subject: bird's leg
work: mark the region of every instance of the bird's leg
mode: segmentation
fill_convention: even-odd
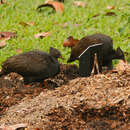
[[[97,58],[97,54],[95,52],[94,57],[94,62],[92,72],[94,72],[94,74],[98,74],[100,71],[99,70],[99,66]]]

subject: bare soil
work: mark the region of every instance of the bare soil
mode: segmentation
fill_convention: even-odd
[[[6,76],[0,77],[0,128],[4,128],[7,126],[13,125],[21,123],[27,123],[27,128],[37,130],[41,128],[47,130],[55,129],[58,130],[94,130],[128,130],[130,127],[129,121],[130,123],[130,65],[124,73],[112,72],[106,72],[102,74],[94,75],[87,77],[79,77],[78,67],[75,65],[61,65],[61,71],[58,75],[53,78],[48,78],[42,83],[32,83],[29,87],[25,87],[21,76],[15,73],[12,73]]]

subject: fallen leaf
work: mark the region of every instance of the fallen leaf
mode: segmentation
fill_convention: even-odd
[[[34,35],[35,38],[39,38],[40,36],[40,38],[47,37],[50,35],[50,32],[44,32],[40,33]]]
[[[15,51],[18,53],[22,53],[22,48],[21,50],[20,48]]]
[[[86,7],[87,3],[86,5],[86,2],[80,1],[75,1],[72,3],[76,6],[81,7]]]
[[[96,17],[100,15],[101,14],[96,14],[91,17]]]
[[[6,46],[6,40],[9,40],[10,38],[11,37],[7,37],[3,39],[0,43],[0,49]]]
[[[46,4],[50,4],[50,5],[54,6],[54,7],[57,13],[58,11],[62,13],[64,12],[64,5],[60,2],[53,1],[49,1],[47,2],[46,3]]]
[[[32,26],[36,23],[32,22],[28,22],[28,23],[22,21],[20,22],[19,23],[19,24],[25,27],[30,25],[31,26]]]
[[[64,7],[63,3],[54,1],[46,1],[45,4],[40,5],[36,8],[39,9],[42,7],[50,7],[56,10],[56,12],[60,12],[63,13],[64,11]]]
[[[33,22],[29,22],[26,24],[30,24],[28,25],[32,26],[36,24]]]
[[[105,15],[108,16],[117,16],[116,13],[112,12],[106,12]]]
[[[13,32],[0,32],[0,40],[5,40],[3,39],[10,40],[8,39],[13,38],[17,35]]]
[[[2,4],[6,4],[5,0],[1,0],[0,5]]]
[[[25,27],[29,25],[27,23],[22,21],[23,22],[19,22],[19,24]]]
[[[107,6],[107,9],[111,10],[115,8],[115,6]]]
[[[72,47],[76,45],[79,41],[78,39],[75,39],[71,36],[70,36],[64,41],[63,46],[66,47]]]
[[[5,40],[4,40],[0,42],[0,49],[6,46],[6,44]]]

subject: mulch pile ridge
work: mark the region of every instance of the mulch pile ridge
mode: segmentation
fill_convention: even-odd
[[[17,84],[14,88],[12,84],[12,86],[8,87],[4,85],[0,92],[3,97],[1,95],[0,99],[5,106],[3,109],[0,103],[1,110],[4,114],[0,113],[1,114],[0,121],[0,126],[5,126],[17,124],[22,123],[28,123],[27,127],[30,129],[33,128],[54,129],[75,129],[80,130],[78,129],[84,130],[88,129],[97,130],[118,130],[124,130],[130,128],[129,122],[130,120],[130,65],[125,72],[121,74],[116,72],[114,73],[110,73],[94,75],[86,78],[79,77],[78,72],[75,66],[70,65],[71,69],[67,66],[67,67],[63,65],[62,72],[54,78],[50,78],[45,81],[45,89],[41,84],[37,83],[28,88],[23,86],[23,81],[16,78],[19,82],[15,80],[16,84]],[[13,84],[14,84],[12,80],[7,80]],[[5,107],[10,103],[9,107]],[[13,103],[13,97],[15,101]],[[0,84],[2,84],[0,79]],[[10,94],[8,92],[10,89]],[[4,103],[7,101],[9,103]],[[16,86],[19,87],[16,89]],[[51,86],[51,89],[48,88]],[[5,89],[9,89],[8,91]]]

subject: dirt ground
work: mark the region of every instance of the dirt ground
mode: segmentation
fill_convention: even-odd
[[[21,76],[15,73],[12,73],[4,77],[0,78],[0,129],[10,128],[10,126],[22,123],[25,123],[28,130],[34,129],[36,130],[41,129],[50,130],[54,129],[59,130],[128,130],[130,127],[130,68],[129,64],[127,68],[123,73],[113,72],[104,72],[103,74],[93,75],[89,77],[79,77],[78,67],[75,65],[61,65],[61,71],[58,75],[53,78],[48,78],[42,83],[33,83],[28,87],[24,85],[23,81]]]

